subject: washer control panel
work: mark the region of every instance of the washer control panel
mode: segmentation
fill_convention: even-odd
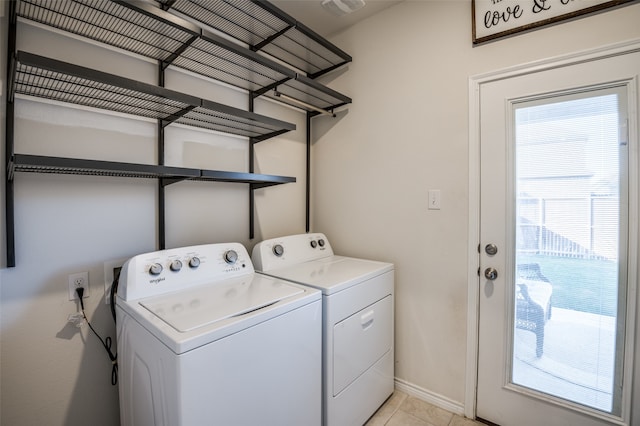
[[[132,300],[184,289],[193,286],[224,280],[238,276],[254,273],[254,269],[247,251],[240,243],[222,243],[170,249],[142,254],[132,258],[123,265],[118,286],[118,297],[125,300]]]
[[[293,265],[334,255],[333,251],[326,236],[321,233],[310,233],[308,234],[300,234],[265,240],[254,246],[252,253],[252,261],[256,270],[261,271],[269,271],[275,269]]]

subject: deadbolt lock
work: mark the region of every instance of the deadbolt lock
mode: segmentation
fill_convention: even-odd
[[[493,256],[493,255],[497,254],[498,250],[497,246],[494,244],[487,244],[485,247],[485,252],[489,255]]]

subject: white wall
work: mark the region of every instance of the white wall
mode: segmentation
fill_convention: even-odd
[[[465,370],[467,305],[468,195],[468,80],[470,76],[542,59],[640,37],[640,3],[476,47],[471,46],[471,1],[417,1],[407,0],[334,37],[333,41],[355,58],[347,71],[335,76],[331,86],[348,94],[355,101],[337,122],[330,126],[326,118],[317,118],[314,129],[312,191],[313,229],[326,233],[337,253],[394,262],[396,266],[396,376],[400,383],[416,394],[450,408],[462,410],[465,396]],[[428,189],[441,189],[442,210],[427,210]]]
[[[115,338],[115,330],[108,306],[104,304],[104,262],[156,249],[156,226],[157,184],[155,180],[20,173],[15,177],[15,203],[16,267],[1,271],[0,303],[0,334],[1,386],[0,425],[118,425],[119,419],[117,387],[111,387],[111,364],[101,344],[85,325],[81,331],[67,322],[67,317],[79,309],[75,302],[68,301],[68,274],[89,271],[90,297],[86,304],[88,318],[103,337]],[[256,190],[256,239],[249,240],[249,185],[202,182],[183,182],[166,187],[167,247],[216,242],[239,241],[250,250],[256,241],[285,234],[302,233],[305,229],[305,114],[296,110],[258,99],[255,111],[298,125],[297,130],[256,145],[256,172],[297,177],[297,183]],[[152,121],[57,104],[21,99],[16,100],[16,153],[62,156],[154,164],[156,160],[156,124]],[[146,60],[92,44],[30,24],[19,25],[18,49],[102,70],[154,84],[157,65]],[[166,165],[248,172],[248,140],[174,125],[166,128]],[[248,104],[248,94],[170,69],[166,75],[166,87],[245,109]],[[1,26],[3,34],[7,29],[5,16]],[[6,35],[2,35],[2,49],[6,48]],[[3,63],[2,88],[6,88]],[[3,49],[1,62],[7,58]]]

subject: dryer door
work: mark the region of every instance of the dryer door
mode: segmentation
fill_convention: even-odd
[[[388,352],[392,349],[393,329],[393,323],[392,296],[390,295],[334,325],[333,366],[333,396],[337,395]]]

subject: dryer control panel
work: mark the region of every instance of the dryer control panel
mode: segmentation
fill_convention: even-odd
[[[252,261],[257,271],[267,271],[327,257],[334,255],[333,251],[329,242],[325,235],[321,233],[310,233],[308,234],[300,234],[265,240],[254,246],[252,253]]]
[[[247,251],[244,246],[239,243],[221,243],[177,248],[151,252],[135,256],[124,264],[120,276],[117,293],[118,297],[124,300],[133,300],[185,289],[190,287],[254,273],[254,269]]]

